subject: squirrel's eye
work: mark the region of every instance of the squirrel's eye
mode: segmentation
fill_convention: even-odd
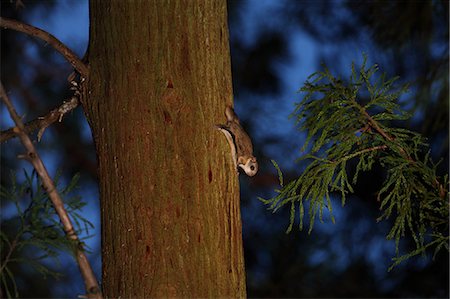
[[[250,168],[252,171],[256,168],[252,165]]]

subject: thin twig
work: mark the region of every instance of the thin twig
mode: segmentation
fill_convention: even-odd
[[[373,128],[382,136],[389,141],[394,142],[395,142],[395,138],[390,135],[385,131],[382,129],[378,122],[374,120],[370,114],[361,106],[355,100],[354,102],[368,121],[368,125]],[[435,178],[434,183],[435,187],[437,188],[438,192],[440,198],[444,199],[447,193],[447,189]],[[397,146],[400,152],[408,161],[413,163],[416,162],[404,149],[404,148],[397,144]]]
[[[376,120],[374,120],[364,107],[362,107],[356,100],[352,100],[356,106],[368,121],[368,125],[374,129],[379,134],[387,140],[391,142],[395,142],[395,138],[390,135],[384,130],[383,129]],[[406,152],[404,148],[397,144],[396,145],[400,152],[408,161],[413,162],[414,162],[410,155]]]
[[[23,157],[32,164],[42,181],[43,186],[53,204],[62,224],[67,237],[77,244],[75,251],[75,257],[80,269],[80,271],[84,280],[88,298],[94,298],[98,299],[102,298],[100,289],[94,274],[84,251],[83,246],[78,237],[74,229],[71,221],[66,211],[62,200],[56,188],[30,138],[25,132],[25,127],[21,119],[12,104],[4,89],[3,85],[0,81],[0,96],[5,104],[9,112],[11,117],[17,126],[13,130],[19,137],[27,152]]]
[[[361,107],[361,110],[369,122],[369,125],[372,127],[381,135],[386,139],[390,141],[394,141],[394,138],[387,133],[379,126],[378,122],[375,121],[363,107]]]
[[[334,163],[338,162],[339,163],[349,160],[357,156],[361,155],[365,153],[374,151],[383,150],[387,149],[389,147],[386,145],[378,145],[380,146],[376,146],[364,149],[353,153],[347,156],[344,156],[343,158],[336,161],[331,161]]]
[[[24,124],[24,131],[27,135],[32,133],[36,130],[39,130],[38,135],[38,140],[40,141],[45,129],[52,124],[57,121],[61,121],[63,116],[67,113],[73,110],[79,106],[79,100],[77,96],[73,96],[69,101],[65,102],[59,107],[50,111],[49,113],[42,117],[40,117]],[[0,144],[12,138],[17,137],[17,135],[14,129],[15,128],[11,128],[0,132]]]
[[[4,258],[4,260],[1,265],[0,269],[0,273],[2,273],[4,268],[6,267],[10,260],[10,258],[15,249],[17,245],[19,236],[21,234],[17,234],[14,240],[9,244],[9,248],[8,252]]]
[[[75,53],[55,37],[51,34],[43,30],[27,24],[14,20],[0,17],[0,27],[14,30],[25,33],[29,35],[37,37],[43,40],[52,46],[56,50],[64,56],[79,73],[82,77],[87,78],[89,72],[88,68],[78,57]]]

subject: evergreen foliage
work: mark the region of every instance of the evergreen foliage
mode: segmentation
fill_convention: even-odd
[[[58,256],[61,251],[75,252],[75,248],[79,245],[66,237],[61,223],[52,204],[42,186],[41,181],[33,169],[31,175],[24,170],[25,179],[23,183],[18,183],[16,175],[12,173],[11,180],[11,186],[7,188],[1,185],[0,196],[4,208],[12,207],[16,210],[6,215],[3,211],[0,236],[1,261],[0,272],[1,287],[6,292],[2,295],[10,298],[19,296],[18,289],[12,268],[17,264],[21,264],[32,267],[45,277],[49,275],[57,278],[62,275],[45,264],[50,257],[56,262],[59,263]],[[77,235],[82,229],[88,234],[89,228],[93,228],[92,224],[80,214],[81,209],[87,204],[78,196],[69,195],[77,185],[79,175],[75,175],[71,180],[68,185],[63,188],[58,188],[58,191],[65,200],[65,207],[74,222]],[[56,186],[58,186],[59,173],[54,180]]]
[[[290,224],[286,232],[292,231],[297,209],[299,218],[299,229],[303,230],[303,223],[306,209],[309,217],[309,233],[311,232],[317,215],[322,223],[324,209],[328,210],[334,223],[330,194],[339,194],[344,206],[347,195],[353,193],[358,180],[358,175],[363,171],[371,171],[376,163],[385,170],[385,179],[378,193],[381,215],[377,220],[392,219],[393,226],[387,235],[387,239],[394,239],[396,243],[396,256],[390,269],[410,257],[423,253],[429,248],[434,248],[434,255],[442,248],[448,249],[449,204],[447,187],[448,181],[448,173],[443,177],[438,177],[435,164],[430,157],[430,151],[425,139],[418,133],[394,125],[411,117],[409,113],[401,109],[397,99],[406,91],[406,86],[399,88],[394,87],[395,78],[387,80],[385,74],[377,77],[378,66],[366,67],[366,56],[362,65],[358,70],[352,63],[352,73],[347,84],[332,75],[328,69],[312,74],[300,91],[306,93],[292,115],[301,130],[307,131],[307,139],[301,151],[309,151],[296,162],[306,161],[307,165],[302,174],[296,179],[284,185],[282,172],[274,160],[273,163],[278,172],[281,187],[273,198],[261,200],[274,212],[286,205],[290,206]],[[399,240],[409,234],[414,240],[416,249],[408,254],[399,256]],[[357,167],[355,171],[350,171],[349,162]]]

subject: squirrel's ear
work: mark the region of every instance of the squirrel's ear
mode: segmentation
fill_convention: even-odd
[[[228,121],[234,121],[239,123],[239,119],[235,112],[231,106],[227,106],[225,111],[225,115]]]

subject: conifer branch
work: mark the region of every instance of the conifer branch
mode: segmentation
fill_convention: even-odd
[[[17,234],[13,241],[8,244],[9,246],[8,251],[2,262],[0,266],[0,273],[2,273],[8,263],[9,263],[11,256],[15,249],[17,245],[20,234]]]
[[[1,82],[0,83],[0,96],[5,104],[16,126],[13,130],[19,137],[27,152],[27,153],[21,156],[31,163],[41,179],[44,189],[47,193],[59,217],[65,232],[68,239],[74,242],[75,246],[75,257],[80,269],[80,271],[84,280],[88,298],[102,299],[101,291],[98,284],[89,262],[84,251],[83,246],[74,229],[72,223],[66,210],[62,199],[55,186],[55,185],[42,161],[31,140],[25,132],[25,127],[22,121],[11,102]]]
[[[374,120],[367,111],[367,110],[362,107],[359,103],[354,100],[354,104],[360,109],[361,113],[365,116],[368,121],[368,125],[364,127],[361,132],[365,132],[369,126],[373,128],[382,136],[387,140],[388,140],[395,143],[395,139],[383,130],[377,121]],[[445,198],[446,196],[447,190],[436,178],[434,181],[434,185],[435,187],[438,191],[441,198]],[[409,161],[414,163],[415,161],[405,150],[404,148],[397,144],[397,146],[399,150],[404,156]],[[385,148],[387,147],[386,145]]]
[[[379,145],[381,146],[376,146],[357,151],[341,158],[340,160],[336,161],[332,161],[332,163],[337,164],[341,163],[348,160],[352,159],[363,154],[371,152],[380,150],[384,150],[388,148],[388,146],[386,145]]]
[[[355,104],[364,116],[368,121],[368,126],[374,128],[376,132],[377,132],[387,140],[392,141],[390,142],[395,142],[395,139],[382,129],[378,122],[373,119],[367,111],[367,110],[362,107],[354,98],[353,100],[354,104]],[[398,147],[400,151],[405,157],[407,159],[412,162],[413,162],[413,160],[401,146],[398,146]]]
[[[347,194],[352,193],[360,172],[371,170],[376,161],[386,172],[385,180],[378,194],[382,214],[377,221],[393,217],[393,225],[386,238],[395,240],[397,253],[400,241],[407,233],[415,240],[416,250],[395,260],[395,264],[419,253],[430,247],[435,247],[435,253],[442,248],[447,248],[449,215],[448,192],[445,186],[448,182],[448,173],[442,178],[437,175],[437,165],[430,159],[430,152],[424,138],[419,134],[403,128],[388,127],[391,120],[406,120],[411,116],[398,105],[398,97],[406,91],[405,87],[395,90],[391,87],[397,78],[386,80],[384,73],[375,81],[372,77],[378,70],[377,65],[366,68],[366,58],[358,71],[353,63],[351,77],[347,84],[331,75],[328,69],[312,74],[300,91],[307,93],[293,113],[300,128],[308,132],[302,151],[308,148],[311,143],[310,152],[296,161],[309,161],[300,176],[287,184],[282,180],[283,176],[278,166],[274,163],[279,175],[281,188],[276,190],[276,194],[272,199],[259,199],[275,212],[285,205],[290,205],[290,222],[287,232],[292,229],[298,202],[299,228],[303,229],[303,221],[305,210],[309,216],[309,232],[311,232],[317,214],[322,223],[323,209],[327,209],[333,222],[331,194],[339,192],[344,206]],[[351,160],[356,161],[356,167],[351,181],[348,176],[350,172],[346,164]],[[310,208],[304,208],[307,202]]]
[[[355,101],[354,100],[355,105],[357,105],[363,115],[367,118],[369,126],[372,127],[381,135],[386,139],[390,141],[394,141],[394,138],[385,132],[375,120],[370,116],[368,112]]]

